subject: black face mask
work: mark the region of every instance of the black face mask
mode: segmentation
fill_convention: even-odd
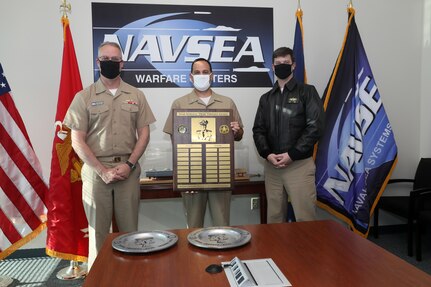
[[[100,71],[103,76],[109,79],[113,79],[117,77],[120,73],[120,62],[116,62],[112,61],[108,60],[110,61],[100,61]]]
[[[293,65],[287,64],[279,64],[274,66],[275,75],[280,79],[285,79],[289,77],[291,75],[292,71],[291,66]]]

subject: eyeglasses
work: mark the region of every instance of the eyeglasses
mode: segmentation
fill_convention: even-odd
[[[98,60],[102,62],[105,61],[120,62],[124,61],[120,58],[118,57],[114,57],[100,56],[102,57],[98,57]]]

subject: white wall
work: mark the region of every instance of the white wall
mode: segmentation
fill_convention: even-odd
[[[394,0],[363,0],[353,2],[356,12],[356,21],[386,110],[393,128],[398,146],[399,162],[392,177],[412,177],[420,156],[431,156],[431,132],[428,126],[431,116],[427,110],[430,105],[431,43],[431,0],[412,1]],[[0,26],[2,30],[0,48],[0,60],[12,89],[16,104],[21,113],[36,152],[40,159],[44,172],[44,177],[48,179],[50,170],[51,148],[54,129],[54,117],[58,95],[62,53],[62,29],[59,8],[61,1],[14,1],[0,0]],[[315,85],[320,95],[324,91],[342,43],[347,22],[347,1],[334,0],[318,1],[300,1],[304,12],[303,20],[305,35],[305,57],[309,82]],[[297,2],[293,0],[236,0],[180,1],[156,1],[161,4],[243,6],[274,7],[274,47],[285,45],[292,46]],[[69,18],[84,87],[92,83],[92,37],[91,0],[70,0],[73,11]],[[243,162],[247,163],[250,173],[262,172],[262,165],[254,147],[251,129],[259,97],[267,88],[218,88],[218,92],[231,97],[235,100],[245,124],[245,136],[238,148],[245,150]],[[180,88],[162,89],[148,89],[144,91],[157,119],[151,130],[151,149],[157,146],[169,146],[169,138],[161,132],[171,104],[174,99],[185,94],[189,90]],[[231,217],[245,219],[239,221],[247,223],[251,212],[245,208],[234,208]],[[160,220],[153,227],[170,227],[169,219],[160,214]],[[163,210],[172,210],[172,201],[167,203],[155,203]],[[174,204],[178,217],[182,217],[180,201]],[[147,0],[129,0],[128,3],[155,3]],[[151,219],[144,202],[142,216]],[[239,206],[248,206],[249,202],[242,199],[238,201]],[[118,2],[122,1],[104,0],[92,2]]]
[[[421,73],[421,112],[421,116],[420,120],[421,126],[420,130],[421,132],[421,146],[420,153],[422,157],[431,157],[431,130],[429,124],[431,121],[431,113],[429,110],[431,106],[431,80],[430,82],[431,69],[431,0],[425,0],[423,6],[423,19],[422,40],[421,44],[422,48]]]

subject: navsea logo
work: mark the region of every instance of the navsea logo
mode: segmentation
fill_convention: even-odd
[[[189,76],[192,62],[198,58],[208,59],[212,65],[214,77],[213,87],[271,87],[273,82],[272,62],[273,40],[273,12],[271,8],[165,5],[133,4],[103,3],[92,3],[93,26],[94,77],[96,81],[99,76],[99,70],[96,62],[98,45],[105,41],[117,42],[122,49],[124,64],[122,79],[136,87],[191,87]]]

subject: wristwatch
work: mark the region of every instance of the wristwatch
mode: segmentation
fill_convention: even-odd
[[[136,164],[132,164],[131,162],[127,160],[125,163],[129,166],[132,171],[136,168]]]

